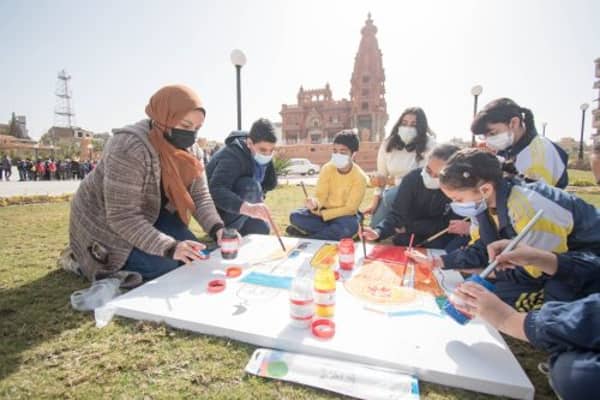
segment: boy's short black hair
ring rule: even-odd
[[[335,137],[333,143],[336,144],[340,144],[344,145],[349,148],[352,153],[356,153],[359,149],[359,138],[357,133],[353,130],[343,130],[338,132]]]
[[[277,142],[277,138],[275,134],[275,130],[272,124],[267,118],[261,118],[254,122],[249,132],[249,136],[253,143],[266,142],[275,143]]]

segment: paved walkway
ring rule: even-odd
[[[57,195],[74,193],[77,189],[80,183],[78,180],[66,181],[32,181],[20,182],[17,180],[13,180],[9,181],[0,181],[0,197],[22,196],[33,195]]]
[[[57,195],[74,193],[77,189],[81,181],[76,180],[62,181],[34,181],[18,182],[18,175],[13,174],[10,181],[0,181],[0,197],[22,196],[33,195]],[[316,185],[317,177],[288,176],[290,177],[279,177],[279,183],[283,185],[298,185],[302,180],[308,186],[312,186]]]

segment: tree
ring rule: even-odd
[[[80,154],[80,147],[79,143],[73,142],[60,142],[56,147],[56,157],[61,159],[65,159],[67,158],[72,159]]]

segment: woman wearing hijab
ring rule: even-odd
[[[203,124],[206,112],[200,99],[195,92],[185,86],[175,85],[163,87],[151,97],[145,111],[149,118],[117,130],[105,149],[101,161],[81,184],[72,201],[70,220],[70,247],[76,266],[90,280],[109,276],[120,270],[133,272],[145,279],[152,279],[176,268],[181,265],[201,258],[200,251],[205,248],[188,229],[190,218],[194,217],[205,231],[216,240],[220,240],[223,224],[208,190],[202,160],[196,157],[196,132]]]

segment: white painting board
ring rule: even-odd
[[[149,282],[113,300],[108,306],[114,307],[116,315],[135,319],[162,322],[174,327],[204,334],[225,337],[259,346],[318,356],[351,361],[404,371],[426,381],[491,394],[523,399],[532,399],[534,394],[533,386],[505,342],[497,331],[477,318],[463,327],[442,314],[412,312],[393,317],[372,311],[348,292],[340,281],[337,286],[335,319],[336,333],[331,340],[323,340],[313,337],[310,330],[297,329],[290,325],[288,291],[241,283],[242,279],[252,271],[268,272],[277,276],[311,275],[310,259],[324,241],[283,238],[287,246],[294,246],[301,242],[308,242],[308,246],[290,258],[277,261],[269,265],[249,265],[252,261],[274,252],[280,246],[274,236],[251,235],[246,238],[236,260],[222,260],[218,252],[213,252],[210,259],[179,268],[155,280]],[[245,272],[237,279],[227,279],[227,287],[222,293],[208,293],[207,284],[211,279],[225,278],[224,271],[230,265],[242,266]],[[446,270],[443,274],[443,288],[449,292],[462,281],[460,273]],[[361,247],[357,246],[357,267],[362,261]]]

